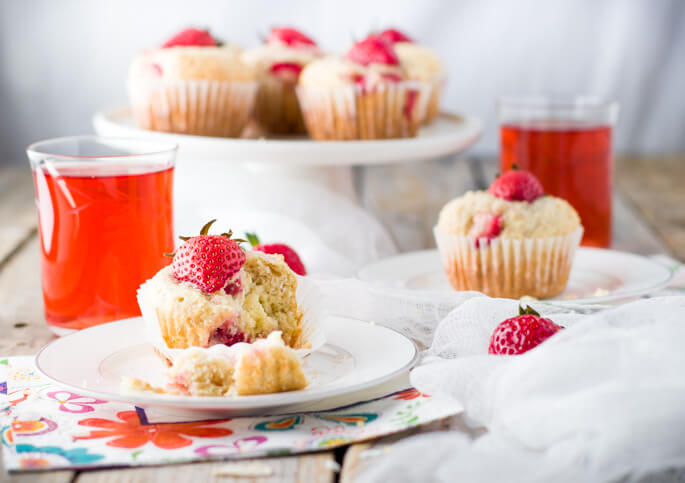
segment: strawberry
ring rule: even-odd
[[[502,218],[496,214],[488,213],[477,213],[474,217],[473,224],[467,235],[473,239],[476,247],[480,247],[480,242],[482,238],[487,238],[487,245],[491,239],[496,238],[500,234],[503,224]]]
[[[374,63],[389,65],[399,65],[399,60],[391,43],[390,43],[376,35],[370,35],[365,39],[355,43],[345,55],[350,60],[365,66]]]
[[[506,172],[496,178],[489,188],[489,192],[496,197],[511,201],[524,201],[531,202],[544,195],[544,191],[542,186],[538,179],[531,173],[527,171],[519,170],[514,165],[514,169]]]
[[[305,267],[296,251],[288,245],[280,243],[268,244],[261,244],[256,234],[250,233],[246,233],[246,237],[254,249],[255,250],[270,254],[279,254],[283,256],[286,263],[292,271],[299,275],[306,275],[307,273]]]
[[[243,240],[231,240],[231,232],[218,235],[208,235],[209,228],[215,220],[212,220],[203,227],[199,236],[191,237],[181,237],[184,242],[173,256],[172,265],[172,273],[177,280],[190,283],[205,293],[213,293],[225,287],[229,284],[234,284],[234,279],[244,264],[246,257],[238,242]]]
[[[392,29],[387,29],[379,33],[378,36],[382,39],[391,44],[394,44],[400,42],[413,42],[413,40],[401,31],[390,28]]]
[[[281,63],[276,63],[271,66],[271,73],[277,77],[285,81],[290,81],[294,83],[296,82],[303,67],[297,63],[283,62]]]
[[[212,37],[207,30],[201,30],[193,28],[187,28],[178,33],[161,46],[164,48],[168,48],[178,46],[214,46],[218,45],[217,40]]]
[[[507,319],[498,325],[491,336],[490,343],[488,350],[489,354],[510,355],[515,355],[524,353],[540,344],[563,328],[553,322],[549,319],[541,317],[536,311],[529,307],[525,309],[519,306],[519,315],[515,317]]]
[[[246,342],[250,342],[249,338],[241,331],[232,326],[232,322],[228,322],[215,329],[210,335],[208,343],[209,346],[217,344],[223,344],[227,346],[230,346],[237,343]]]
[[[306,35],[296,29],[289,27],[273,27],[266,38],[266,44],[283,44],[295,48],[306,48],[317,47],[316,43]]]

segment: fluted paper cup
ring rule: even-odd
[[[428,124],[437,118],[440,113],[440,104],[442,92],[445,84],[445,80],[444,76],[439,76],[432,82],[431,91],[423,121],[424,124]]]
[[[541,238],[510,239],[496,238],[489,241],[485,238],[481,239],[478,248],[470,237],[442,232],[437,226],[433,230],[446,275],[453,288],[461,291],[472,290],[479,291],[493,297],[513,298],[517,299],[523,296],[531,296],[537,298],[547,298],[560,294],[566,287],[575,252],[580,242],[583,231],[582,227],[567,235]]]
[[[134,116],[139,126],[151,130],[196,135],[227,137],[239,137],[247,124],[254,108],[258,85],[256,81],[246,82],[191,80],[169,82],[152,80],[142,81],[138,79],[129,83],[129,93]]]
[[[298,283],[296,291],[297,304],[302,316],[300,324],[301,330],[297,341],[290,344],[300,356],[304,357],[317,350],[325,344],[325,337],[323,327],[323,323],[326,316],[318,287],[305,277],[298,277]],[[173,362],[186,348],[170,348],[161,334],[159,314],[147,289],[146,284],[142,284],[137,293],[138,302],[144,320],[145,332],[147,339],[161,356],[165,357],[169,362]],[[187,329],[187,324],[183,324],[183,315],[176,320],[163,320],[163,325],[172,324],[182,330]]]
[[[369,90],[357,85],[331,87],[297,86],[297,94],[307,130],[312,138],[319,140],[349,140],[415,137],[419,127],[424,119],[432,88],[430,83],[404,81],[395,83],[386,83]]]

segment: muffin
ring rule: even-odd
[[[389,29],[379,33],[380,37],[393,44],[401,65],[405,71],[408,78],[415,81],[429,83],[432,88],[423,122],[427,123],[435,119],[440,114],[440,99],[445,81],[445,71],[443,63],[433,51],[415,42],[405,34],[395,29]]]
[[[298,390],[307,386],[307,380],[302,370],[301,361],[296,352],[284,344],[279,331],[274,331],[264,339],[260,339],[251,344],[239,343],[229,348],[223,345],[217,345],[207,349],[193,347],[185,350],[166,372],[166,387],[158,388],[138,379],[125,377],[121,383],[124,390],[147,391],[179,395],[211,397],[264,394]]]
[[[311,137],[317,140],[352,140],[415,137],[424,117],[430,94],[430,84],[409,80],[406,76],[392,45],[373,35],[353,45],[345,57],[331,56],[316,60],[307,65],[301,73],[297,89],[298,97],[307,129]]]
[[[258,86],[254,69],[241,62],[241,48],[231,45],[221,45],[208,32],[194,29],[186,29],[175,36],[159,48],[144,52],[134,59],[129,70],[128,85],[133,114],[140,127],[152,130],[197,135],[233,137],[240,136],[249,119],[254,106]]]
[[[565,200],[544,194],[541,184],[532,174],[524,171],[509,171],[494,181],[487,191],[471,191],[449,202],[443,207],[434,233],[445,271],[451,285],[455,290],[476,290],[494,297],[519,298],[523,296],[546,298],[560,294],[566,286],[574,255],[583,233],[578,214]]]
[[[255,119],[269,134],[304,134],[306,131],[295,89],[300,73],[305,66],[321,55],[321,51],[313,40],[295,29],[287,27],[273,27],[263,45],[246,51],[242,55],[242,61],[256,72],[259,85],[254,114]]]
[[[219,344],[229,346],[243,342],[249,343],[266,336],[275,331],[281,331],[283,340],[291,348],[302,349],[310,346],[311,329],[303,319],[303,311],[298,302],[298,280],[281,255],[264,253],[256,250],[244,252],[237,242],[230,238],[230,233],[219,235],[207,235],[210,223],[203,228],[200,236],[187,238],[174,255],[171,265],[164,268],[141,286],[138,292],[138,299],[145,322],[149,340],[162,354],[173,361],[173,352],[190,347],[208,347]]]

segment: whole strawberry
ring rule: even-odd
[[[504,321],[498,325],[491,336],[489,348],[488,350],[489,354],[510,355],[522,354],[535,347],[550,337],[563,328],[546,318],[541,317],[536,311],[529,307],[525,309],[519,306],[519,315]]]
[[[506,172],[499,176],[489,187],[489,192],[496,197],[511,201],[524,201],[531,202],[545,194],[542,186],[538,179],[531,173],[527,171],[519,170],[514,166],[514,169]]]
[[[387,29],[379,33],[378,36],[382,39],[392,44],[399,42],[413,42],[412,39],[402,32],[396,29]]]
[[[261,244],[256,234],[252,233],[246,233],[246,237],[254,249],[255,250],[270,254],[279,254],[283,256],[286,263],[292,271],[299,275],[306,275],[307,273],[305,267],[296,251],[288,245],[280,243],[268,244]]]
[[[390,43],[376,35],[370,35],[365,39],[355,43],[346,54],[347,58],[352,61],[365,66],[373,63],[389,65],[399,65],[399,60],[391,43]]]
[[[218,45],[217,39],[216,41],[207,30],[201,30],[193,28],[189,28],[183,30],[175,35],[165,43],[163,44],[162,48],[168,48],[178,46],[214,46]]]
[[[309,37],[296,29],[289,27],[273,27],[266,38],[266,44],[283,44],[295,48],[308,48],[317,47],[316,43]]]
[[[174,254],[171,266],[173,275],[177,280],[188,282],[207,294],[216,292],[228,286],[232,287],[235,283],[234,278],[245,263],[246,257],[244,252],[236,240],[231,239],[231,232],[218,235],[208,235],[209,228],[217,220],[212,220],[202,227],[199,237],[180,237],[185,241]]]

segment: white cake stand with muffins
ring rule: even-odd
[[[98,111],[93,117],[94,128],[99,135],[117,137],[133,137],[170,140],[180,145],[177,168],[182,171],[186,162],[201,163],[219,173],[229,173],[242,170],[280,177],[308,180],[323,186],[357,201],[357,194],[354,188],[354,166],[382,165],[429,160],[455,155],[465,150],[476,142],[483,130],[480,119],[443,113],[431,124],[421,127],[416,137],[395,139],[347,141],[316,141],[304,136],[291,136],[250,139],[188,135],[154,131],[140,128],[136,123],[129,106]]]

